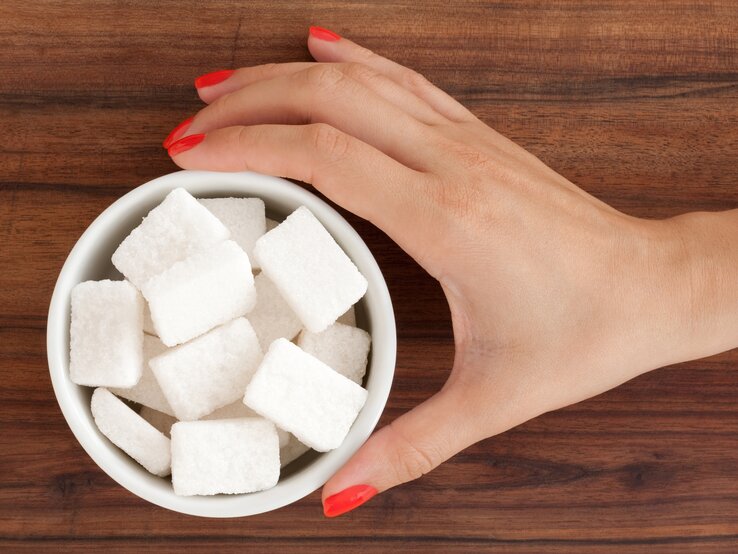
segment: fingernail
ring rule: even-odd
[[[234,70],[221,70],[205,74],[196,78],[194,83],[196,88],[199,89],[215,85],[228,79],[234,72]]]
[[[172,157],[191,149],[203,141],[205,134],[193,134],[176,141],[171,144],[168,148],[168,154]]]
[[[333,42],[340,40],[341,36],[327,29],[321,27],[315,26],[310,26],[309,31],[310,35],[317,39],[326,41]]]
[[[161,145],[165,148],[169,148],[170,145],[181,137],[185,133],[187,129],[193,121],[194,117],[190,117],[183,121],[174,128],[165,139]]]
[[[324,515],[327,517],[336,517],[352,510],[366,502],[376,495],[378,491],[374,487],[367,485],[355,485],[325,499],[323,506],[324,508]]]

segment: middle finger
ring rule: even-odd
[[[187,134],[204,133],[215,129],[237,125],[326,123],[371,145],[409,167],[421,171],[428,170],[430,156],[427,151],[431,146],[436,131],[342,72],[333,65],[314,65],[303,71],[253,83],[220,98],[199,112],[187,130]]]
[[[380,72],[364,64],[358,63],[334,63],[334,67],[397,106],[420,121],[430,125],[448,124],[449,120],[437,111],[426,102],[396,82]],[[230,93],[257,82],[295,74],[318,65],[327,65],[313,62],[293,62],[289,63],[269,64],[241,68],[234,71],[232,75],[225,80],[214,85],[198,89],[198,94],[203,101],[209,104]]]

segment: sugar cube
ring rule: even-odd
[[[97,388],[93,393],[91,401],[91,411],[96,424],[101,432],[111,441],[153,474],[161,476],[169,475],[170,469],[170,440],[105,388]]]
[[[150,211],[140,224],[126,237],[113,254],[112,261],[115,267],[132,283],[139,288],[149,279],[165,270],[176,262],[229,238],[229,231],[220,221],[184,189],[179,188],[170,192],[161,204]]]
[[[144,359],[142,375],[138,383],[134,386],[130,388],[109,388],[110,391],[118,396],[149,407],[169,415],[173,417],[174,414],[151,370],[149,363],[150,359],[163,353],[169,349],[156,337],[149,335],[144,335],[143,344]]]
[[[255,284],[257,300],[256,305],[249,314],[248,318],[254,328],[263,351],[267,350],[270,344],[277,338],[293,339],[299,332],[302,327],[302,323],[282,297],[270,279],[263,272],[255,277]]]
[[[302,443],[292,434],[288,434],[289,439],[287,443],[280,448],[280,461],[281,467],[284,467],[310,450],[310,448]]]
[[[245,404],[283,429],[290,432],[305,444],[319,451],[328,451],[340,446],[367,398],[367,391],[286,339],[281,338],[274,341],[247,387],[244,397]]]
[[[128,281],[116,281],[105,280],[80,282],[73,288],[71,296],[70,357],[70,378],[76,384],[90,386],[108,386],[129,387],[135,385],[141,377],[143,365],[143,299],[137,290]]]
[[[196,420],[240,398],[262,358],[262,353],[254,330],[245,318],[238,318],[196,339],[151,359],[149,364],[175,416],[182,421]]]
[[[366,372],[368,355],[370,347],[370,335],[364,330],[339,323],[335,323],[320,333],[314,333],[304,330],[300,335],[297,342],[298,346],[333,369],[356,383],[360,385]]]
[[[323,331],[363,296],[367,289],[367,281],[329,233],[308,209],[303,206],[297,209],[278,226],[257,241],[253,254],[264,272],[273,282],[283,297],[308,330],[315,332]]]
[[[280,472],[279,449],[277,434],[273,423],[261,418],[242,418],[234,419],[174,423],[171,430],[172,462],[172,482],[175,494],[186,496],[194,495],[233,494],[253,492],[266,489],[276,485]]]
[[[204,333],[217,326],[247,313],[254,307],[256,300],[253,276],[247,254],[235,242],[227,240],[176,263],[168,269],[145,282],[141,290],[149,305],[154,324],[161,340],[167,347],[183,343]]]
[[[178,421],[175,417],[148,407],[144,406],[140,410],[139,415],[167,437],[169,438],[171,426]]]
[[[241,398],[236,401],[218,409],[200,419],[205,420],[232,419],[247,417],[261,417],[255,412],[243,403]],[[277,432],[279,440],[279,444],[280,448],[285,447],[290,440],[291,434],[277,427]]]
[[[256,198],[213,198],[199,200],[205,207],[223,223],[230,232],[230,236],[248,255],[254,269],[258,269],[253,259],[253,250],[256,240],[266,232],[265,208],[263,200]]]
[[[275,220],[268,218],[266,218],[266,232],[270,231],[278,225],[279,225],[279,222]]]
[[[337,322],[342,324],[351,326],[356,327],[355,306],[351,306],[346,312],[337,319]]]
[[[143,329],[144,333],[154,336],[158,336],[151,317],[151,313],[147,302],[144,301],[144,310]]]

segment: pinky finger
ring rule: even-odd
[[[360,63],[368,66],[389,78],[424,101],[439,113],[450,120],[459,122],[476,120],[475,116],[466,108],[453,98],[442,90],[434,85],[419,73],[398,63],[384,57],[348,39],[339,36],[334,33],[326,34],[324,29],[311,26],[308,42],[308,47],[314,59],[320,62],[331,62]]]

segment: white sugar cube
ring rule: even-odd
[[[247,387],[244,399],[246,405],[281,428],[292,433],[303,443],[319,451],[330,451],[341,444],[366,400],[367,391],[295,345],[286,339],[278,339],[273,342],[259,367]]]
[[[366,372],[368,355],[370,347],[370,335],[364,330],[339,323],[335,323],[320,333],[312,333],[304,330],[300,335],[297,342],[298,346],[333,369],[356,383],[360,385]]]
[[[190,342],[172,349],[150,360],[149,364],[175,416],[182,421],[196,420],[240,398],[262,358],[262,352],[253,328],[245,318],[238,318]]]
[[[92,395],[91,406],[91,411],[96,424],[102,433],[115,444],[149,471],[155,475],[164,476],[170,473],[170,440],[105,388],[97,388]]]
[[[237,401],[223,407],[217,409],[211,413],[201,418],[203,420],[208,420],[231,419],[249,417],[261,417],[257,413],[245,405],[240,397]],[[285,447],[290,440],[291,434],[277,427],[280,448]]]
[[[310,448],[302,443],[292,434],[288,434],[289,439],[287,443],[281,446],[280,451],[280,461],[281,467],[284,467],[310,450]]]
[[[346,312],[337,319],[337,322],[354,327],[356,327],[355,306],[351,306]]]
[[[248,255],[254,269],[258,268],[253,259],[253,249],[257,239],[266,233],[265,206],[263,200],[256,198],[214,198],[212,199],[199,199],[201,203],[226,226],[230,233],[230,238],[236,242]]]
[[[143,299],[137,290],[128,281],[116,281],[105,280],[80,282],[73,288],[71,297],[70,358],[70,378],[76,384],[90,386],[108,386],[129,387],[135,385],[141,377],[143,365]]]
[[[176,423],[171,429],[172,463],[172,482],[175,494],[186,496],[194,495],[233,494],[253,492],[270,488],[277,484],[280,471],[279,448],[276,430],[272,423],[262,418],[233,419]]]
[[[149,305],[153,321],[162,342],[168,346],[180,344],[198,336],[217,326],[249,312],[256,302],[253,276],[247,254],[235,242],[228,240],[176,263],[168,269],[145,282],[141,290]]]
[[[143,330],[146,334],[154,336],[158,336],[151,317],[151,313],[147,302],[144,301],[144,309]]]
[[[196,252],[210,247],[229,238],[229,232],[221,222],[184,189],[178,188],[169,193],[162,203],[151,211],[135,229],[126,237],[113,254],[112,261],[116,268],[139,289],[149,279],[165,270],[176,262],[186,258]]]
[[[307,329],[316,333],[324,330],[361,298],[367,290],[367,281],[329,233],[308,209],[303,206],[297,209],[278,226],[258,240],[254,250],[254,257]]]
[[[279,225],[279,222],[275,220],[268,218],[266,218],[266,232],[270,231],[278,225]]]
[[[140,410],[139,415],[167,437],[170,437],[170,430],[173,424],[178,421],[175,417],[148,407],[144,406]]]
[[[255,284],[257,300],[256,305],[249,314],[248,318],[257,334],[262,350],[266,351],[271,343],[278,338],[293,339],[299,332],[302,327],[302,323],[282,297],[270,279],[263,272],[255,277]]]
[[[149,360],[169,350],[157,337],[149,335],[144,335],[143,344],[144,359],[142,376],[137,384],[130,388],[109,388],[110,391],[118,396],[138,403],[169,415],[173,416],[174,414],[151,370],[149,364]]]

